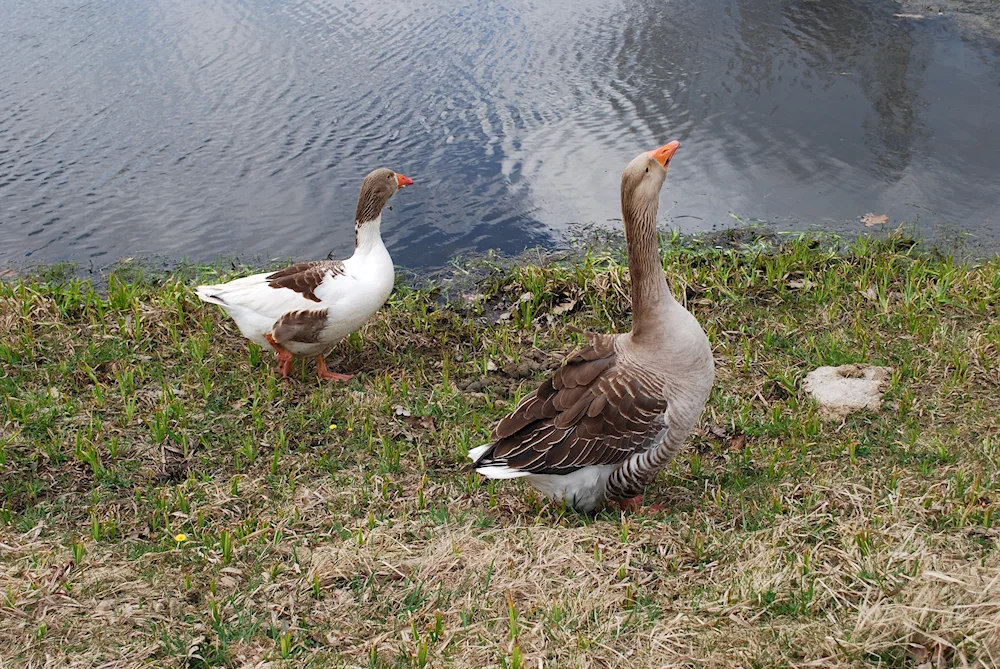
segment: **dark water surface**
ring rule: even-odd
[[[1000,40],[963,34],[947,17],[899,18],[900,6],[890,1],[720,0],[525,2],[510,0],[461,4],[448,0],[362,1],[96,0],[89,2],[6,0],[0,8],[0,268],[64,260],[104,265],[119,257],[150,253],[207,262],[223,256],[316,257],[351,251],[354,206],[361,177],[377,165],[395,169],[418,182],[395,198],[382,230],[398,265],[444,265],[456,252],[559,244],[588,225],[617,226],[619,173],[635,154],[675,138],[683,141],[661,201],[661,224],[689,232],[730,227],[757,217],[788,229],[825,228],[855,234],[859,216],[870,211],[913,222],[923,236],[950,238],[966,234],[991,251],[1000,245]]]

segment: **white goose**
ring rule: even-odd
[[[589,345],[574,354],[494,428],[493,442],[470,450],[471,468],[487,477],[500,479],[524,477],[545,495],[581,512],[591,512],[612,501],[624,509],[639,509],[643,491],[681,448],[702,412],[714,381],[714,362],[707,337],[695,317],[676,301],[667,283],[661,262],[656,226],[659,193],[679,142],[673,142],[636,157],[622,173],[621,204],[628,251],[633,314],[633,330],[625,334],[588,334]]]
[[[245,337],[278,355],[278,373],[287,378],[295,355],[315,357],[318,377],[325,380],[349,381],[353,375],[335,373],[326,368],[324,357],[337,342],[364,324],[385,302],[392,290],[394,282],[394,266],[380,235],[381,215],[384,206],[400,188],[414,183],[411,179],[382,167],[367,175],[362,183],[355,219],[355,252],[346,260],[326,260],[299,263],[279,271],[252,275],[223,284],[197,286],[197,294],[203,301],[219,305],[232,317]]]

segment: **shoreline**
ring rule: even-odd
[[[915,246],[928,253],[954,257],[964,262],[988,261],[1000,254],[1000,250],[990,250],[964,238],[929,240],[912,234],[905,224],[882,226],[875,229],[860,227],[854,234],[840,234],[821,229],[796,231],[779,229],[768,223],[754,223],[716,231],[688,234],[669,229],[659,229],[661,247],[665,250],[684,248],[738,250],[756,245],[770,247],[801,238],[844,250],[862,239],[885,240],[905,240],[905,245]],[[550,247],[529,247],[514,255],[491,252],[457,254],[447,265],[411,267],[396,265],[396,286],[430,290],[457,283],[473,288],[472,284],[492,274],[514,271],[516,267],[580,261],[589,253],[608,254],[624,262],[626,255],[624,233],[620,227],[612,230],[592,230],[585,234],[570,238],[566,244]],[[127,277],[180,277],[190,280],[216,280],[209,274],[230,277],[281,268],[315,258],[248,256],[221,257],[209,262],[195,262],[150,254],[123,257],[96,268],[77,261],[65,261],[10,267],[0,270],[0,283],[39,277],[50,277],[60,281],[73,278],[88,281],[103,289],[110,274]]]
[[[916,20],[941,16],[955,22],[959,29],[969,37],[1000,40],[1000,5],[990,0],[939,0],[935,2],[927,2],[927,0],[896,0],[901,12]]]

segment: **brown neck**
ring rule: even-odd
[[[373,188],[363,188],[360,194],[356,210],[355,221],[357,225],[361,225],[371,221],[379,217],[384,206],[387,200],[384,193],[379,192]]]
[[[640,202],[623,198],[622,203],[623,218],[626,235],[631,286],[633,321],[632,333],[634,338],[641,338],[646,334],[657,333],[662,329],[667,307],[675,300],[667,284],[659,249],[659,242],[655,225],[658,203],[657,199],[650,202]]]
[[[375,222],[380,221],[382,210],[392,193],[385,188],[380,176],[373,180],[370,175],[365,181],[359,196],[355,218],[355,245],[356,249],[364,243],[366,237],[372,237],[371,233],[366,236],[365,232],[370,232],[376,236],[380,235],[380,226]]]

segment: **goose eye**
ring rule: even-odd
[[[648,165],[645,169],[645,172],[647,173],[649,172],[649,168]]]

